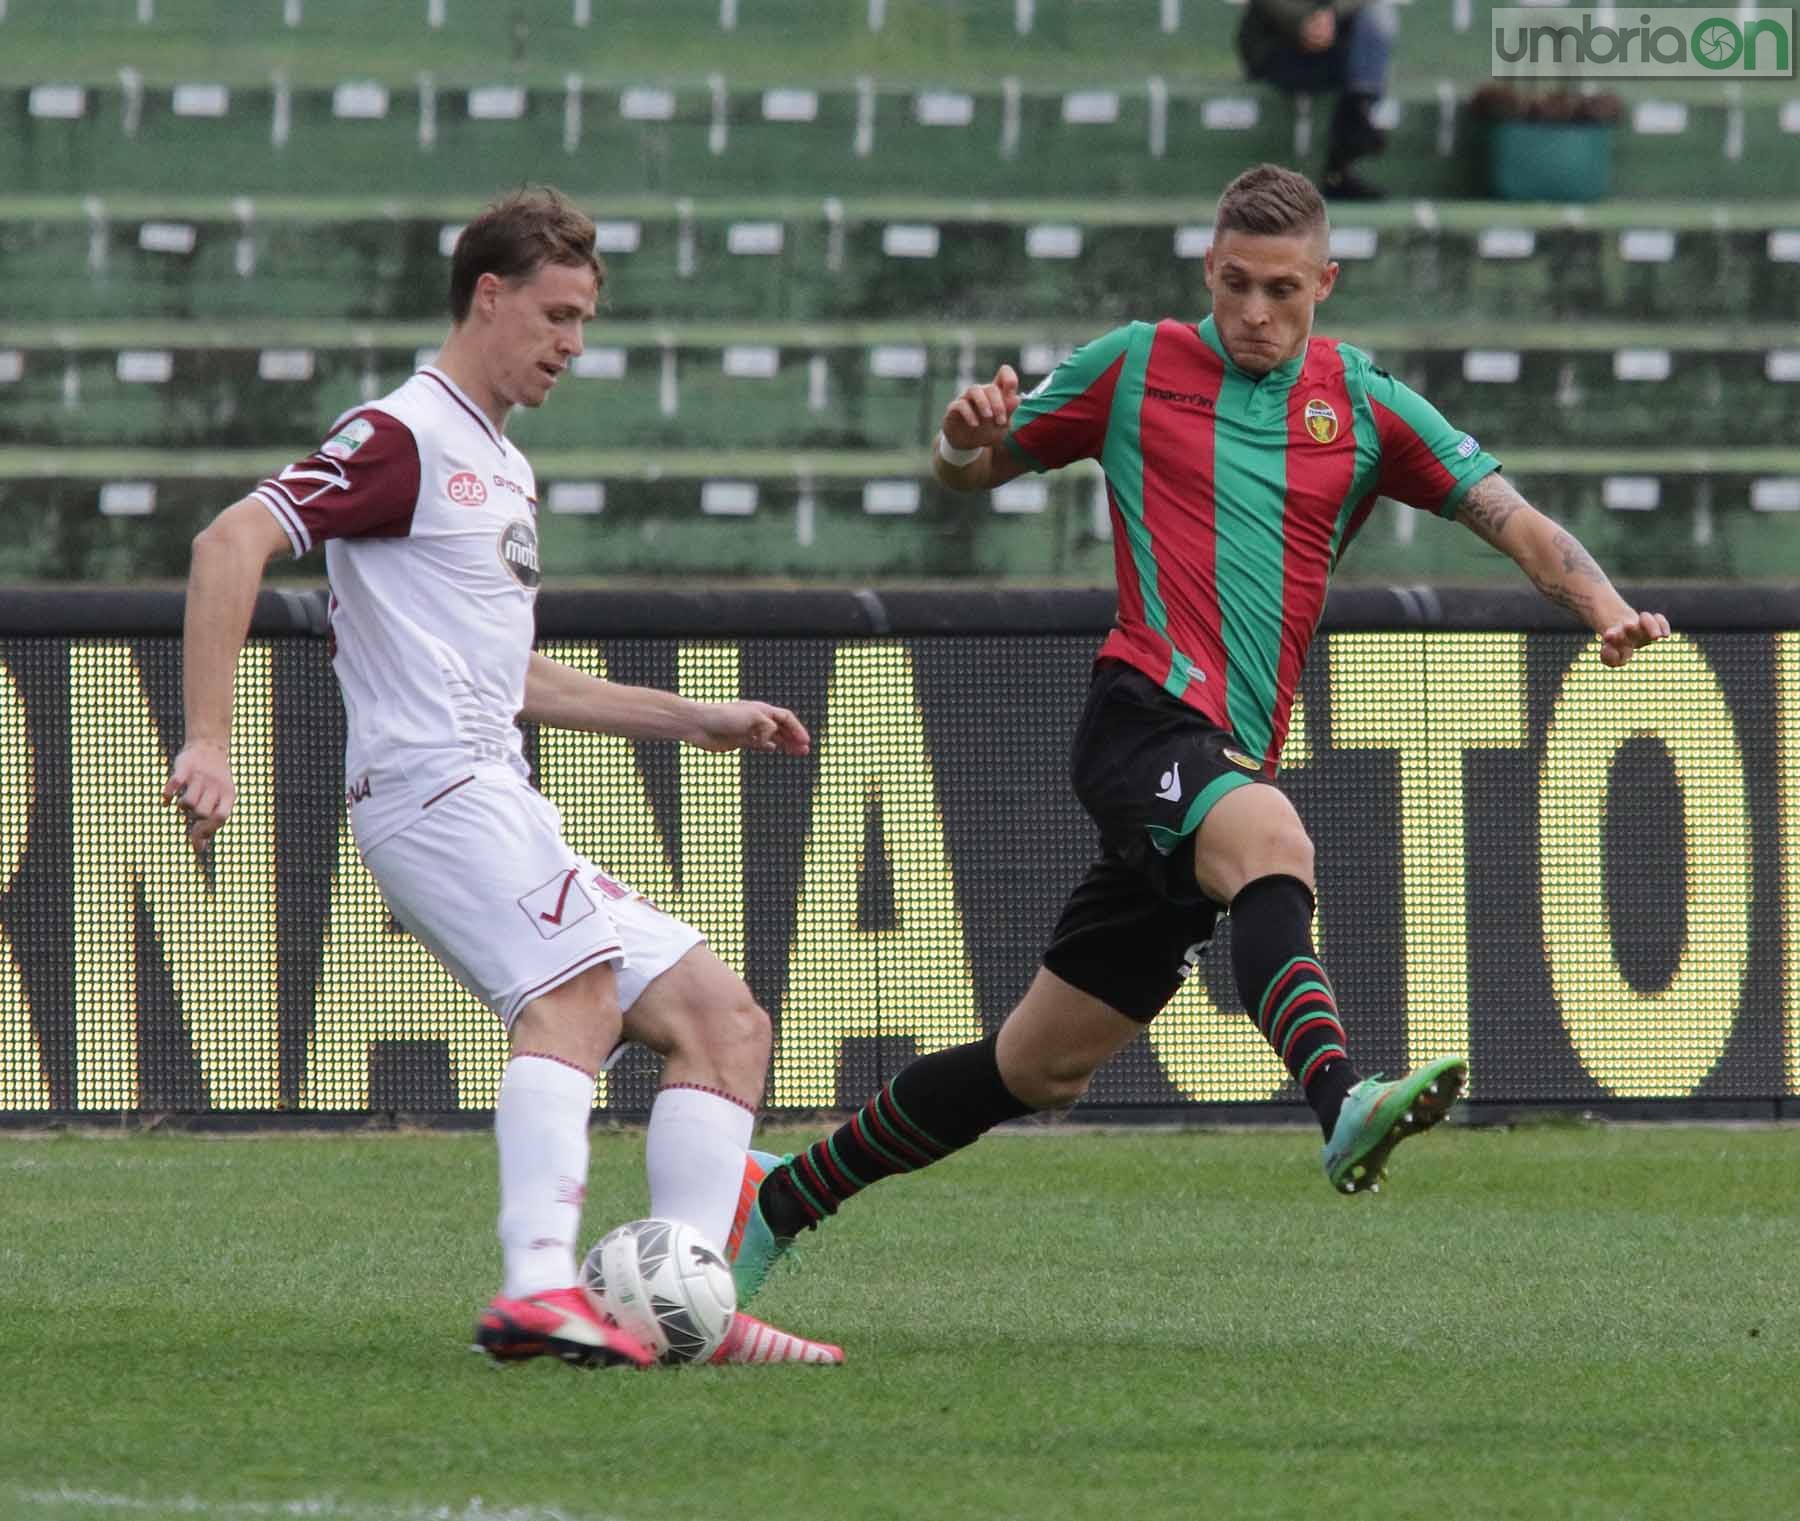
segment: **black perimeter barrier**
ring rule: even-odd
[[[1595,641],[1532,592],[1353,587],[1334,592],[1297,703],[1282,779],[1318,844],[1319,938],[1360,1067],[1391,1072],[1445,1051],[1471,1055],[1475,1115],[1562,1106],[1612,1114],[1778,1117],[1795,1112],[1800,1062],[1800,591],[1674,586],[1626,590],[1672,617],[1678,636],[1617,672],[1601,667]],[[595,674],[707,696],[755,695],[793,707],[815,734],[810,757],[741,756],[547,731],[526,734],[535,773],[577,848],[707,934],[776,1019],[767,1108],[800,1113],[856,1105],[915,1052],[970,1039],[995,1025],[1027,985],[1065,895],[1090,861],[1095,835],[1067,786],[1066,749],[1113,597],[1100,591],[550,591],[539,600],[540,647]],[[473,1119],[492,1107],[503,1052],[499,1025],[390,920],[343,826],[342,710],[325,654],[322,592],[264,591],[240,671],[234,741],[239,810],[202,865],[157,797],[181,731],[178,592],[36,588],[0,591],[0,1122],[186,1115],[208,1124]],[[1296,1118],[1299,1097],[1240,1009],[1229,975],[1228,926],[1172,1006],[1100,1076],[1078,1114],[1111,1118]],[[647,1113],[656,1069],[635,1051],[601,1082],[600,1108],[625,1120]]]

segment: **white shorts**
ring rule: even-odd
[[[648,984],[705,939],[699,932],[662,911],[572,849],[562,838],[560,814],[548,800],[524,783],[477,777],[439,797],[416,823],[374,845],[363,857],[396,921],[419,940],[463,986],[490,1007],[508,1026],[525,1005],[594,966],[614,964],[621,1012],[629,1010]]]

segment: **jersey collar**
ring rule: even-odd
[[[426,365],[421,367],[418,373],[435,382],[449,394],[450,398],[460,406],[486,435],[504,457],[506,453],[506,447],[501,435],[495,430],[491,422],[467,394],[443,371],[434,365]]]
[[[1229,371],[1242,376],[1254,384],[1273,382],[1278,385],[1290,383],[1298,378],[1306,356],[1305,350],[1262,376],[1254,376],[1240,369],[1231,358],[1218,335],[1214,318],[1210,315],[1196,327],[1200,338],[1220,356]]]

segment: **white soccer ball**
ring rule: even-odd
[[[716,1351],[730,1329],[737,1302],[730,1266],[697,1230],[684,1223],[663,1219],[643,1219],[621,1225],[606,1234],[588,1253],[582,1267],[582,1285],[594,1304],[654,1352],[663,1364],[702,1363]]]

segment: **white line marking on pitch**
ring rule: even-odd
[[[192,1495],[159,1499],[66,1488],[14,1491],[15,1498],[22,1504],[55,1512],[133,1514],[210,1518],[293,1518],[297,1521],[621,1521],[616,1517],[584,1515],[554,1507],[532,1506],[487,1506],[479,1496],[458,1504],[399,1506],[369,1505],[324,1497],[271,1501],[208,1501]]]

